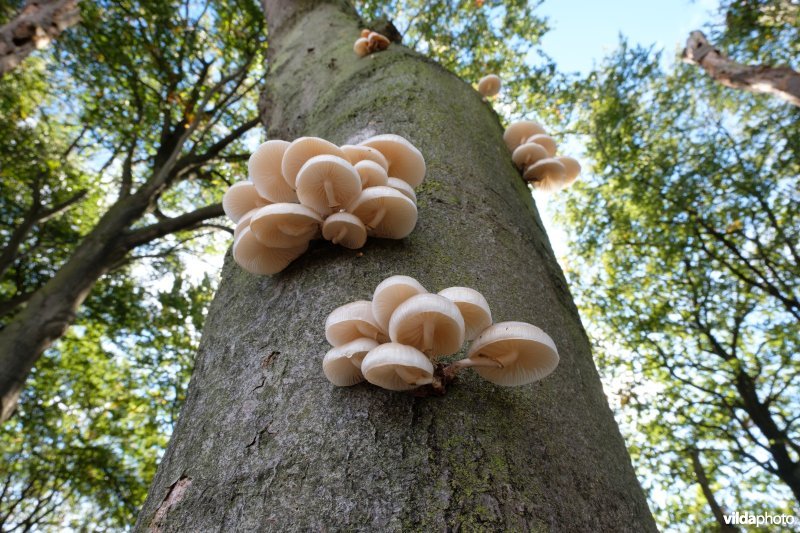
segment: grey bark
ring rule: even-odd
[[[747,90],[751,92],[768,94],[782,99],[796,106],[800,106],[800,73],[786,66],[750,65],[741,64],[731,60],[712,45],[701,31],[691,31],[682,55],[685,62],[698,65],[702,68],[716,81],[728,87]]]
[[[80,19],[79,0],[28,0],[25,6],[15,18],[6,24],[0,27],[0,77],[17,66],[31,53],[46,46],[66,29],[78,23]]]
[[[134,529],[158,531],[418,531],[495,530],[654,531],[655,526],[601,387],[586,335],[527,188],[512,165],[497,117],[468,84],[400,45],[359,60],[351,50],[361,26],[354,13],[342,2],[295,2],[265,1],[270,34],[270,72],[264,94],[263,117],[270,138],[293,139],[302,135],[318,135],[339,144],[357,142],[379,132],[404,135],[423,151],[429,168],[425,183],[419,189],[419,224],[409,238],[401,241],[370,239],[361,254],[320,241],[281,274],[256,278],[242,270],[227,256],[218,293],[210,309],[185,406]],[[381,390],[367,384],[338,389],[327,383],[320,366],[327,347],[322,327],[329,311],[355,299],[368,299],[377,283],[393,273],[414,276],[433,292],[456,284],[481,290],[493,307],[495,320],[521,320],[537,324],[553,336],[562,358],[555,374],[534,386],[502,388],[465,374],[441,397],[424,398]]]

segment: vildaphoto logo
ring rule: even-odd
[[[733,525],[794,525],[796,522],[794,515],[778,514],[773,515],[768,513],[762,514],[756,514],[745,511],[741,513],[737,511],[732,514],[724,514],[723,518],[726,524]]]

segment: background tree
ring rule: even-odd
[[[797,426],[800,331],[798,242],[800,223],[795,206],[800,198],[800,133],[797,112],[776,100],[729,91],[689,66],[663,71],[658,53],[624,46],[583,84],[575,126],[584,136],[594,175],[565,198],[567,224],[574,233],[571,275],[582,308],[592,322],[592,333],[603,345],[601,365],[617,396],[624,429],[662,525],[686,524],[693,528],[710,527],[719,514],[713,507],[775,513],[792,511],[800,498],[800,437]],[[774,32],[788,39],[740,56],[744,62],[773,48],[781,54],[795,44],[796,27]],[[758,43],[760,27],[749,27]],[[735,13],[739,3],[722,7]],[[737,25],[731,30],[740,34],[745,30]],[[687,500],[694,492],[697,506]]]
[[[257,124],[253,103],[264,41],[256,7],[247,1],[214,4],[182,2],[99,2],[83,5],[84,23],[59,41],[55,59],[70,75],[48,86],[52,106],[76,107],[72,137],[64,139],[64,151],[51,167],[55,175],[77,150],[88,164],[81,168],[96,193],[91,206],[70,238],[42,242],[41,216],[65,202],[78,205],[74,197],[40,199],[45,183],[16,178],[18,188],[36,191],[13,197],[24,212],[11,221],[2,257],[15,259],[13,266],[6,266],[6,279],[17,280],[30,268],[45,272],[36,282],[18,285],[4,298],[4,326],[0,333],[0,399],[3,421],[11,415],[30,369],[43,351],[73,323],[76,311],[100,277],[141,255],[162,255],[199,228],[208,227],[210,220],[221,215],[220,192],[232,173],[244,174],[241,165],[248,155],[241,147],[241,138]],[[36,116],[18,126],[35,133],[53,120],[50,106],[38,106]],[[23,259],[33,245],[43,258],[32,263]],[[15,142],[7,142],[4,147],[14,157]],[[69,185],[57,175],[59,188]]]
[[[250,276],[228,259],[220,288],[211,307],[186,403],[137,525],[136,530],[262,528],[414,530],[470,529],[527,530],[564,526],[589,530],[610,530],[622,524],[638,531],[654,530],[653,523],[604,397],[582,327],[527,190],[510,161],[497,117],[469,85],[425,58],[399,46],[360,60],[351,50],[361,24],[344,2],[265,1],[270,40],[270,66],[262,115],[271,139],[318,135],[340,144],[387,131],[404,135],[423,150],[428,166],[426,182],[418,191],[420,214],[417,230],[405,241],[372,239],[359,255],[321,242],[276,277]],[[423,398],[388,392],[364,384],[343,390],[331,386],[321,372],[325,315],[342,303],[369,296],[380,280],[394,272],[414,276],[433,291],[455,284],[476,287],[494,304],[496,320],[518,319],[534,322],[552,334],[562,354],[556,374],[534,386],[506,390],[467,375],[442,398]]]

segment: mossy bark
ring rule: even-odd
[[[410,237],[401,241],[370,239],[360,254],[321,241],[278,276],[257,278],[241,270],[227,255],[220,288],[210,310],[187,399],[177,426],[139,518],[137,529],[204,531],[214,530],[535,531],[649,531],[655,528],[619,431],[608,407],[580,319],[528,191],[511,162],[498,117],[468,83],[399,45],[359,60],[351,49],[361,27],[353,12],[342,3],[267,1],[271,57],[263,111],[270,138],[292,139],[303,134],[320,136],[340,144],[357,142],[377,133],[402,134],[422,150],[429,168],[425,183],[419,189],[419,224]],[[414,276],[432,292],[456,285],[474,287],[488,298],[496,321],[519,320],[539,325],[555,339],[562,360],[555,373],[537,385],[501,389],[467,372],[441,397],[421,398],[364,385],[340,389],[327,383],[320,364],[327,347],[323,331],[326,315],[337,306],[358,299],[369,299],[376,284],[393,273]]]

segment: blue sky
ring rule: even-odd
[[[683,45],[690,31],[699,28],[714,18],[713,10],[717,5],[716,0],[545,0],[537,12],[549,19],[551,30],[543,37],[543,50],[557,61],[562,71],[587,73],[590,68],[617,45],[621,33],[633,43],[654,44],[667,52],[666,56],[673,57],[670,52]]]

